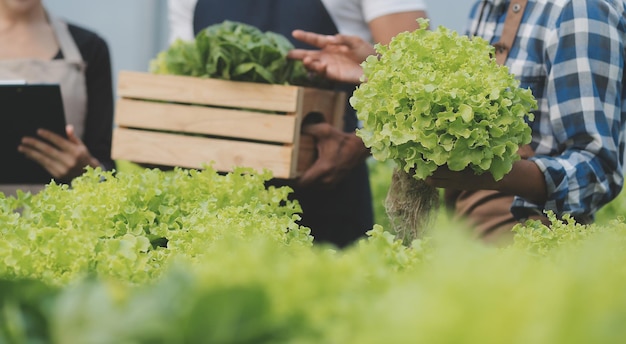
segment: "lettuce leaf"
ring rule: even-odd
[[[506,67],[497,64],[493,56],[494,48],[479,37],[469,38],[441,26],[434,30],[428,30],[428,20],[419,19],[420,28],[412,32],[399,33],[388,45],[375,45],[379,56],[371,56],[362,63],[366,82],[357,87],[350,101],[363,125],[357,132],[377,160],[393,159],[404,171],[413,171],[415,179],[425,179],[439,166],[446,165],[452,170],[458,171],[470,168],[479,174],[489,171],[497,181],[511,170],[513,162],[519,159],[518,146],[531,142],[531,130],[527,123],[533,119],[531,111],[538,106],[530,90],[519,88],[519,83]]]
[[[307,85],[309,83],[308,74],[301,61],[288,59],[287,54],[293,47],[290,41],[282,35],[270,31],[264,32],[253,26],[247,24],[231,21],[224,22],[210,26],[199,32],[193,41],[176,40],[169,48],[159,53],[150,63],[150,72],[157,74],[168,74],[215,78],[227,80],[277,84]]]

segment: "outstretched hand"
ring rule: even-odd
[[[356,166],[363,161],[370,155],[362,140],[353,133],[345,133],[327,123],[320,123],[303,126],[302,133],[311,135],[315,138],[318,157],[311,167],[305,171],[298,181],[299,186],[307,186],[315,184],[331,187],[339,182]]]
[[[89,151],[82,141],[75,135],[73,126],[69,125],[66,127],[67,139],[64,138],[48,130],[40,129],[36,132],[39,138],[29,137],[24,137],[17,150],[25,155],[42,166],[55,178],[63,181],[70,181],[83,173],[86,166],[97,167],[100,165],[99,161],[91,155]]]
[[[295,49],[289,52],[288,56],[289,58],[301,60],[307,69],[327,78],[336,81],[357,84],[361,82],[363,71],[360,65],[368,56],[376,54],[373,46],[357,36],[344,35],[340,34],[332,35],[324,35],[300,30],[296,30],[291,34],[298,40],[318,48],[318,50]]]

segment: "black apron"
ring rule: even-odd
[[[293,198],[298,200],[303,210],[301,224],[310,228],[316,242],[330,242],[342,248],[362,236],[373,227],[373,216],[372,203],[367,166],[364,162],[356,168],[336,187],[331,190],[313,187],[299,188],[284,180],[273,180],[270,184],[278,186],[288,185],[294,188]],[[321,0],[199,0],[194,11],[193,27],[195,35],[208,26],[228,20],[240,22],[255,26],[263,31],[272,31],[283,35],[291,41],[293,45],[299,48],[312,48],[292,38],[291,32],[296,29],[331,35],[339,32]],[[347,102],[344,119],[346,132],[354,132],[357,125],[357,119],[354,111]],[[339,85],[338,89],[347,90],[350,96],[356,85]]]

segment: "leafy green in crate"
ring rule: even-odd
[[[309,83],[307,72],[301,61],[292,60],[287,58],[287,52],[294,48],[290,41],[282,35],[270,31],[264,32],[253,26],[242,23],[229,21],[224,22],[207,27],[198,34],[193,41],[176,40],[167,50],[160,52],[150,65],[150,71],[157,74],[187,75],[191,76],[217,78],[226,80],[256,82],[260,83],[304,85]]]

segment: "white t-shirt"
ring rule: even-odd
[[[424,0],[320,0],[322,1],[338,29],[339,33],[358,36],[367,41],[371,42],[372,38],[369,29],[368,22],[376,18],[386,15],[395,13],[411,11],[426,10],[426,6]],[[170,40],[172,43],[177,37],[186,40],[190,40],[194,39],[193,28],[194,9],[198,0],[168,0],[168,13]]]

